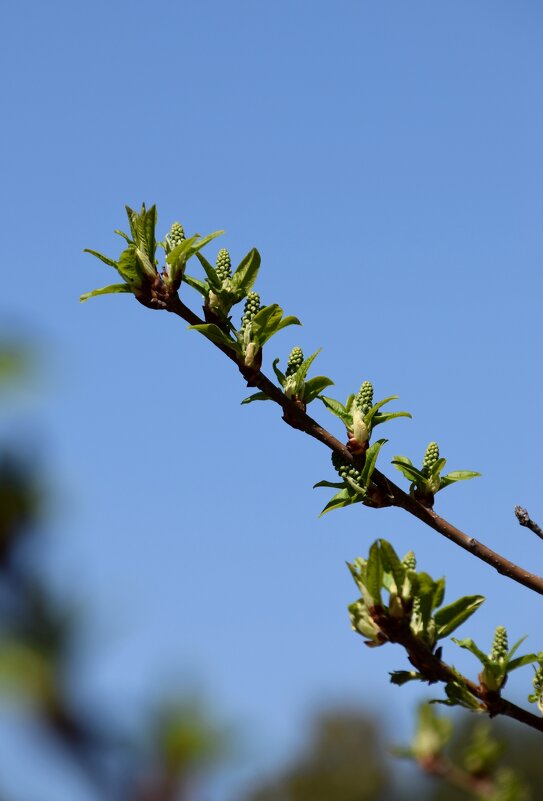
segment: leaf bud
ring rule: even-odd
[[[365,422],[364,417],[365,413],[359,406],[354,406],[352,414],[353,425],[352,432],[353,437],[360,445],[364,446],[368,443],[370,436],[370,432],[368,427]]]

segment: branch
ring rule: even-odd
[[[454,526],[404,491],[376,468],[372,478],[387,500],[383,505],[393,505],[403,509],[457,545],[488,564],[501,574],[543,596],[543,578],[526,570],[512,562]],[[348,448],[291,400],[268,378],[260,370],[256,373],[248,370],[233,351],[222,345],[215,343],[218,348],[237,365],[249,386],[257,387],[282,408],[284,421],[292,427],[302,431],[322,443],[345,460],[352,463],[354,459]],[[205,322],[201,319],[174,294],[168,298],[166,309],[180,317],[191,325],[199,325]]]
[[[470,680],[460,674],[450,665],[440,659],[440,650],[434,653],[428,649],[427,645],[414,635],[405,619],[393,619],[382,607],[376,606],[369,609],[372,617],[388,640],[401,645],[405,648],[410,662],[429,684],[439,682],[447,684],[461,682],[471,694],[481,702],[481,710],[487,713],[491,717],[502,715],[509,717],[543,733],[543,718],[532,713],[503,698],[498,691],[490,691],[485,687]]]
[[[524,508],[520,506],[516,506],[514,511],[520,525],[528,528],[538,536],[543,539],[543,529],[534,521],[530,517],[528,511]]]

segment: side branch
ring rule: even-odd
[[[376,469],[371,477],[381,491],[389,504],[403,509],[440,534],[488,564],[501,574],[543,596],[543,578],[522,568],[463,532],[428,508],[403,490],[382,473]],[[260,370],[256,373],[247,370],[235,352],[224,345],[215,343],[218,348],[237,365],[249,386],[257,387],[282,408],[284,422],[321,442],[348,462],[353,462],[353,455],[348,448],[291,400],[268,378]],[[176,294],[168,298],[167,310],[180,317],[191,325],[200,325],[205,322],[182,302]],[[543,731],[543,720],[540,729]],[[519,708],[519,714],[524,711]]]
[[[538,536],[543,539],[543,529],[534,521],[530,517],[528,511],[524,508],[520,506],[515,506],[515,514],[517,518],[520,525],[528,528],[534,533]]]
[[[501,697],[499,691],[491,691],[461,675],[450,665],[440,659],[440,649],[435,653],[431,652],[425,644],[415,636],[403,620],[395,620],[380,607],[373,607],[370,612],[380,629],[386,636],[390,642],[400,644],[406,651],[410,662],[429,684],[437,683],[454,684],[460,681],[470,694],[481,702],[480,711],[484,711],[491,717],[502,715],[513,719],[543,733],[543,718],[532,713]]]

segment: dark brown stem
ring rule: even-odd
[[[543,596],[543,578],[524,569],[494,551],[445,520],[404,491],[378,470],[374,470],[372,478],[386,500],[383,504],[393,505],[404,509],[434,530],[494,568],[497,572]],[[292,401],[268,378],[261,372],[250,376],[250,385],[258,388],[282,408],[284,420],[290,425],[316,439],[338,454],[347,461],[353,463],[353,456],[349,449]],[[179,316],[191,325],[199,325],[205,323],[175,295],[169,299],[167,310]],[[247,374],[235,351],[224,345],[216,346],[236,364],[247,380]]]
[[[516,506],[514,511],[520,525],[528,528],[534,533],[538,536],[543,539],[543,530],[536,522],[531,519],[527,510],[520,506]]]

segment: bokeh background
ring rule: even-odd
[[[540,600],[395,510],[346,509],[318,520],[327,492],[310,487],[333,474],[325,449],[285,426],[271,404],[239,405],[248,392],[233,367],[201,337],[167,314],[151,314],[126,294],[77,303],[80,293],[114,281],[107,267],[81,251],[88,246],[117,257],[123,243],[111,231],[126,227],[123,206],[158,203],[160,235],[179,219],[188,232],[227,229],[222,241],[236,263],[254,245],[263,256],[259,293],[302,319],[303,329],[286,329],[267,348],[267,365],[299,343],[307,354],[323,345],[318,371],[335,379],[332,395],[342,400],[369,377],[379,397],[395,393],[414,419],[391,422],[382,464],[401,453],[419,461],[428,441],[436,438],[451,469],[478,469],[484,477],[447,489],[439,499],[439,512],[504,555],[538,573],[541,544],[515,521],[512,508],[519,502],[540,518],[541,382],[542,133],[543,11],[538,2],[323,2],[173,1],[28,2],[3,4],[1,163],[4,290],[0,302],[2,342],[28,349],[33,363],[22,383],[3,394],[2,446],[38,475],[43,498],[38,535],[20,558],[59,607],[76,620],[66,680],[74,707],[143,742],[159,711],[181,701],[219,735],[200,797],[216,801],[243,797],[305,747],[312,716],[331,708],[368,715],[381,724],[369,741],[402,742],[409,737],[416,705],[428,690],[388,685],[388,670],[404,667],[402,653],[392,647],[369,651],[351,631],[345,607],[357,596],[345,566],[378,536],[388,537],[399,551],[416,550],[421,568],[448,578],[448,598],[481,591],[489,600],[462,631],[486,647],[498,623],[538,651]],[[1,720],[0,797],[26,801],[102,797],[11,698]],[[532,676],[525,669],[508,686],[510,698],[524,704]],[[471,656],[450,645],[444,655],[468,672],[477,669]],[[342,428],[315,403],[312,412],[339,436]],[[392,780],[418,782],[416,771]]]

